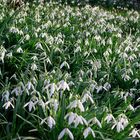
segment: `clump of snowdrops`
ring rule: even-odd
[[[58,2],[49,2],[44,4],[26,3],[21,8],[16,10],[7,8],[5,0],[0,3],[0,82],[0,136],[1,140],[11,139],[18,140],[24,139],[51,140],[71,139],[72,140],[82,139],[111,140],[122,140],[130,138],[140,138],[140,132],[139,128],[140,114],[139,105],[140,99],[139,95],[140,89],[140,61],[140,14],[133,10],[119,13],[118,11],[108,11],[98,7],[92,7],[89,5],[82,7],[72,7],[68,5],[63,5]]]

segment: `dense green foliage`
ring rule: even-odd
[[[137,11],[124,9],[121,13],[118,10],[108,11],[99,7],[93,7],[86,5],[82,7],[66,5],[63,5],[58,2],[48,2],[44,4],[28,3],[24,4],[19,8],[14,9],[7,7],[7,2],[1,2],[0,5],[0,92],[0,140],[32,140],[30,139],[43,140],[71,139],[80,140],[86,139],[107,140],[123,140],[134,137],[140,137],[139,123],[140,119],[140,108],[139,110],[140,94],[140,41],[140,15]]]

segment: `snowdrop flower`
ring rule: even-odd
[[[14,88],[11,93],[11,94],[15,93],[17,97],[20,93],[21,95],[22,90],[21,92],[21,87],[20,86],[15,88]]]
[[[31,56],[31,60],[36,61],[38,60],[37,56],[33,56],[32,58]]]
[[[27,90],[34,90],[35,89],[34,86],[31,81],[28,81],[28,83],[26,85]]]
[[[111,114],[107,114],[107,115],[104,120],[108,122],[106,123],[109,123],[113,121],[114,123],[115,121],[115,119],[113,115]]]
[[[51,97],[54,93],[56,88],[57,88],[55,84],[56,83],[52,83],[50,86],[50,95]]]
[[[123,130],[124,130],[124,129],[128,124],[128,120],[125,114],[120,114],[118,117],[117,121],[115,121],[114,126],[113,124],[112,129],[114,129],[116,127],[118,133]]]
[[[24,109],[27,105],[29,109],[29,112],[31,112],[33,108],[35,111],[35,106],[37,102],[38,101],[34,102],[31,100],[25,104],[24,107]]]
[[[34,71],[38,69],[36,64],[34,63],[31,64],[31,69]]]
[[[83,103],[87,101],[88,99],[93,105],[94,103],[94,102],[89,91],[86,92],[88,93],[85,93],[83,97],[81,102]]]
[[[140,130],[139,130],[136,128],[135,127],[129,135],[129,136],[133,136],[131,137],[135,138],[137,137],[140,138]]]
[[[136,86],[139,82],[139,78],[138,80],[137,78],[132,81]]]
[[[93,134],[92,135],[95,139],[95,134],[93,130],[92,131],[91,127],[89,127],[85,129],[83,133],[84,137],[85,140],[87,138],[89,134]]]
[[[68,128],[64,128],[60,133],[58,137],[58,140],[60,140],[65,136],[63,135],[67,134],[71,140],[74,140],[74,137],[70,130]]]
[[[99,42],[101,40],[101,36],[98,35],[97,37],[97,35],[93,38],[95,38],[95,40]]]
[[[67,115],[63,118],[67,119],[68,117],[68,124],[71,125],[73,123],[76,116],[76,114],[72,112],[67,113],[69,114],[65,114]]]
[[[46,107],[45,109],[45,104],[43,100],[39,99],[41,100],[38,100],[38,105],[41,106],[44,111],[45,111]]]
[[[107,82],[106,82],[103,87],[107,92],[111,87],[111,85]]]
[[[87,127],[88,124],[86,120],[84,120],[86,119],[82,117],[82,116],[72,112],[68,113],[65,117],[66,120],[68,117],[68,123],[70,126],[73,122],[75,125],[75,129],[79,124],[84,125],[84,123]]]
[[[91,119],[88,121],[88,124],[92,124],[90,125],[97,124],[101,129],[102,127],[102,126],[99,120],[95,117]]]
[[[45,90],[49,90],[50,92],[49,96],[48,94],[49,98],[53,95],[54,95],[54,93],[57,88],[57,85],[56,87],[55,83],[50,84],[48,83],[43,90],[44,91]]]
[[[120,122],[116,122],[115,126],[116,125],[117,132],[119,132],[125,129],[124,128],[124,127],[122,123]],[[112,128],[113,130],[113,127]]]
[[[57,99],[51,99],[45,103],[45,106],[49,104],[52,106],[55,112],[58,110],[59,103]]]
[[[74,53],[81,52],[81,47],[79,46],[78,45],[74,51]]]
[[[23,53],[23,50],[20,46],[17,50],[18,53]]]
[[[88,124],[86,120],[80,115],[81,116],[76,115],[76,117],[74,121],[75,127],[76,128],[79,124],[83,125],[84,123],[87,127]]]
[[[55,124],[56,124],[54,119],[50,116],[47,118],[47,123],[50,128],[51,130],[52,128]]]
[[[25,40],[27,40],[27,42],[30,38],[31,37],[27,34],[26,36],[25,34]]]
[[[130,76],[125,73],[121,75],[123,76],[122,77],[124,81],[127,81],[131,80]]]
[[[135,109],[131,104],[126,108],[131,111],[135,111]]]
[[[108,51],[108,50],[104,52],[103,55],[106,59],[109,55],[110,55]]]
[[[19,33],[19,30],[17,28],[13,27],[11,27],[10,30],[11,33]]]
[[[83,105],[81,101],[79,99],[77,102],[77,106],[81,111],[82,112],[86,111],[85,110]]]
[[[7,109],[11,106],[13,109],[14,107],[14,105],[12,103],[12,99],[8,101],[2,106],[6,109]]]
[[[69,92],[70,89],[68,84],[63,80],[59,82],[58,85],[58,90],[62,89],[62,90],[66,91],[64,90],[68,90]]]
[[[58,109],[59,104],[58,100],[54,99],[53,103],[54,111],[56,112]]]
[[[67,107],[68,108],[66,109],[71,108],[69,109],[76,108],[78,107],[82,113],[83,112],[85,111],[85,110],[83,105],[81,101],[79,100],[74,100],[74,101],[70,103]]]
[[[40,49],[43,50],[43,48],[40,42],[36,43],[35,47],[36,45],[36,49]]]
[[[4,58],[6,51],[6,49],[2,46],[0,46],[0,62],[1,60],[3,64],[4,62]]]

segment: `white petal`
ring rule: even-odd
[[[89,127],[85,129],[83,133],[84,137],[85,140],[89,134],[90,130]]]
[[[74,137],[71,131],[67,128],[66,127],[66,132],[69,136],[71,140],[74,140]]]
[[[75,114],[73,113],[69,116],[68,123],[69,125],[73,122],[75,118]]]
[[[60,133],[58,137],[58,140],[61,140],[65,134],[66,133],[66,129],[67,128],[63,129]]]
[[[85,111],[85,110],[83,105],[81,101],[79,99],[78,102],[78,106],[82,113],[83,112]]]

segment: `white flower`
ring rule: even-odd
[[[31,37],[27,34],[26,36],[25,34],[25,40],[29,40],[30,38]]]
[[[136,86],[139,82],[139,78],[138,80],[137,78],[132,81]]]
[[[81,52],[81,47],[80,46],[76,47],[76,49],[74,51],[74,53]]]
[[[45,104],[43,100],[42,102],[41,98],[39,101],[38,99],[38,105],[42,107],[43,110],[45,110]]]
[[[74,140],[74,137],[70,130],[68,128],[64,128],[60,133],[58,137],[58,140],[61,140],[66,133],[70,138],[72,140]]]
[[[47,118],[47,123],[50,128],[51,130],[52,128],[55,124],[56,124],[54,119],[50,116]]]
[[[17,50],[18,53],[23,53],[23,51],[21,47],[20,46]]]
[[[81,101],[79,100],[74,100],[74,101],[70,103],[67,107],[68,108],[72,109],[73,108],[77,108],[78,107],[82,113],[83,112],[85,111],[85,110],[83,105]]]
[[[3,64],[4,63],[4,59],[6,51],[6,49],[2,46],[0,46],[0,62],[1,60]]]
[[[53,104],[54,109],[55,113],[58,109],[59,103],[58,102],[55,98]]]
[[[19,29],[14,27],[11,27],[10,30],[11,33],[15,33],[19,34]]]
[[[65,91],[66,90],[68,90],[69,92],[70,89],[68,84],[63,80],[59,82],[58,85],[58,90],[61,89]]]
[[[11,94],[15,93],[17,97],[20,93],[21,95],[21,87],[19,87],[21,86],[17,87],[12,90]]]
[[[127,81],[131,80],[130,76],[125,73],[121,75],[123,76],[122,77],[124,81]]]
[[[116,125],[117,132],[121,132],[120,131],[124,130],[124,127],[121,122],[117,122]]]
[[[49,106],[52,106],[55,112],[57,111],[59,103],[57,99],[51,99],[45,103],[45,106],[49,104],[51,105]]]
[[[34,86],[31,81],[28,81],[27,86],[26,84],[27,90],[31,90],[29,89],[34,90],[35,89]]]
[[[50,92],[50,96],[52,96],[54,94],[56,87],[55,83],[52,83],[51,86]]]
[[[85,110],[83,105],[81,101],[79,99],[77,102],[77,106],[81,111],[82,112],[86,111]]]
[[[31,112],[33,108],[35,111],[35,106],[37,102],[34,102],[31,100],[25,104],[24,107],[28,106],[29,110],[29,112]]]
[[[8,109],[11,105],[12,108],[14,108],[14,106],[11,102],[10,100],[8,101],[2,106],[6,108],[4,109]]]
[[[112,127],[113,130],[116,126],[117,132],[121,132],[123,129],[124,131],[124,129],[128,124],[128,120],[125,114],[120,114],[117,119],[117,121],[115,121],[113,126]]]
[[[128,124],[128,120],[126,115],[124,114],[120,114],[118,117],[118,119],[123,125],[125,128]]]
[[[102,126],[99,120],[95,117],[91,119],[88,121],[88,124],[92,124],[90,125],[97,124],[101,129]]]
[[[76,116],[76,114],[72,112],[70,112],[65,117],[66,120],[68,118],[68,124],[70,125],[71,124],[73,123]],[[68,117],[69,117],[69,118]]]
[[[37,65],[34,63],[31,64],[31,68],[33,71],[37,70]]]
[[[101,36],[97,35],[93,38],[95,38],[95,40],[99,42],[101,40]]]
[[[88,99],[93,105],[94,102],[91,96],[90,92],[86,92],[88,93],[85,93],[83,97],[81,102],[83,103],[87,101]]]
[[[106,120],[108,124],[109,123],[112,121],[115,121],[115,119],[113,115],[111,114],[107,114],[106,118],[105,116],[105,122]]]
[[[38,60],[37,56],[33,56],[32,58],[31,56],[31,60],[36,61]]]
[[[36,43],[35,47],[36,45],[36,49],[40,49],[43,50],[43,48],[40,42]]]
[[[106,82],[103,87],[107,92],[111,87],[111,85],[107,82]]]
[[[140,130],[139,130],[136,128],[135,127],[129,135],[130,136],[134,137],[133,138],[137,137],[140,138]]]
[[[76,115],[76,117],[74,121],[75,125],[75,129],[79,124],[83,125],[84,123],[87,127],[88,124],[86,120],[80,115],[81,116]]]
[[[88,123],[87,122],[82,116],[72,112],[68,113],[65,117],[66,120],[68,117],[68,123],[70,126],[73,122],[75,125],[76,128],[79,124],[83,125],[84,123],[87,127]]]
[[[135,111],[135,108],[130,104],[127,108],[128,110]]]
[[[93,130],[92,131],[91,127],[89,127],[85,129],[83,133],[84,137],[84,139],[86,139],[90,133],[91,133],[94,138],[95,138],[95,134]]]

